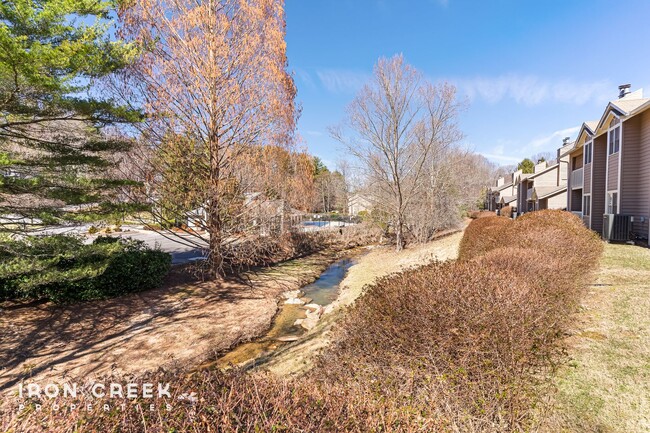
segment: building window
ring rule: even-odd
[[[609,131],[608,147],[609,151],[608,150],[609,155],[619,152],[620,148],[620,126],[619,126]]]
[[[592,162],[592,154],[593,142],[590,142],[584,145],[584,165],[588,164]]]
[[[618,194],[617,192],[607,193],[607,209],[608,209],[607,213],[612,214],[617,214],[618,212]]]
[[[582,210],[583,216],[588,216],[590,215],[591,203],[591,196],[586,194],[583,198],[583,208]]]

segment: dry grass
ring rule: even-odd
[[[632,246],[608,244],[605,249],[597,279],[583,300],[581,311],[575,315],[571,335],[567,340],[569,360],[559,372],[555,382],[557,390],[552,399],[553,409],[543,428],[545,432],[624,433],[650,432],[650,250]]]

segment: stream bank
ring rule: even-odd
[[[229,368],[234,365],[245,369],[262,368],[279,375],[300,375],[310,369],[313,355],[325,347],[329,342],[331,328],[343,314],[345,307],[350,306],[377,278],[412,267],[424,265],[436,260],[443,261],[457,258],[459,245],[463,234],[461,229],[442,232],[438,238],[426,244],[412,246],[397,254],[391,247],[366,247],[364,253],[354,252],[350,262],[343,263],[346,259],[339,260],[329,267],[315,282],[304,287],[299,291],[288,291],[283,293],[285,300],[269,331],[261,337],[250,342],[239,345],[215,361],[205,364],[200,368]]]
[[[458,256],[459,245],[463,235],[465,224],[462,229],[449,230],[440,234],[436,239],[425,244],[410,246],[398,254],[392,247],[371,247],[368,253],[358,258],[357,263],[352,266],[341,283],[338,298],[324,308],[323,313],[315,327],[307,332],[298,340],[277,349],[271,356],[256,365],[279,376],[299,376],[306,373],[311,368],[314,355],[326,348],[330,341],[332,328],[345,312],[345,308],[352,305],[376,279],[408,268],[420,266],[436,261],[455,260]]]
[[[5,303],[0,306],[0,330],[6,338],[0,338],[0,391],[11,390],[20,380],[42,381],[60,381],[67,377],[78,377],[84,380],[108,374],[125,375],[142,373],[160,368],[189,369],[242,342],[264,334],[269,329],[278,309],[278,299],[283,292],[296,290],[312,282],[334,261],[341,257],[341,253],[333,248],[246,273],[241,280],[199,281],[189,275],[173,272],[163,288],[104,300],[66,305],[47,303]]]
[[[277,350],[289,343],[299,340],[312,329],[316,327],[326,307],[336,300],[339,294],[339,284],[345,277],[349,268],[353,266],[369,250],[359,248],[348,252],[326,268],[315,281],[298,289],[283,292],[278,307],[278,312],[274,317],[270,328],[263,336],[238,345],[221,357],[202,366],[202,368],[209,368],[213,367],[225,369],[235,366],[243,368],[249,368],[265,362],[272,357]]]

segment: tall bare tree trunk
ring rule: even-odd
[[[208,9],[209,49],[209,82],[210,90],[208,143],[210,160],[210,181],[212,188],[212,198],[210,199],[208,220],[209,246],[209,271],[212,276],[217,278],[223,274],[223,254],[222,223],[221,218],[220,169],[219,160],[220,156],[218,135],[219,127],[217,120],[218,111],[217,88],[217,72],[215,66],[215,25],[213,0],[210,0]]]

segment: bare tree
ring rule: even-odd
[[[149,156],[141,177],[148,180],[146,193],[160,216],[190,214],[193,210],[201,209],[195,220],[208,233],[207,248],[210,272],[218,276],[224,272],[224,247],[237,241],[235,234],[242,231],[242,214],[246,212],[247,194],[255,187],[251,174],[251,162],[264,161],[259,149],[268,143],[285,147],[291,143],[297,111],[294,104],[295,86],[287,68],[285,33],[284,2],[279,0],[135,0],[123,3],[118,15],[123,23],[121,36],[141,47],[141,54],[125,76],[124,98],[143,107],[148,120],[140,127]],[[182,241],[204,248],[206,240],[200,236],[185,236]]]
[[[436,205],[422,197],[422,192],[436,183],[436,168],[445,151],[462,137],[455,120],[462,105],[457,99],[455,88],[448,84],[434,85],[425,80],[419,72],[405,62],[402,56],[398,55],[390,59],[380,58],[374,69],[374,76],[348,107],[346,120],[343,127],[331,128],[332,136],[345,145],[350,153],[361,162],[369,190],[366,197],[373,202],[373,207],[388,215],[396,238],[396,248],[399,252],[405,244],[405,232],[409,225],[409,217],[415,207],[424,206],[430,208]]]
[[[557,156],[556,154],[557,153],[545,151],[547,152],[542,152],[535,154],[531,156],[531,160],[536,164],[537,164],[544,161],[550,161],[555,160]]]

